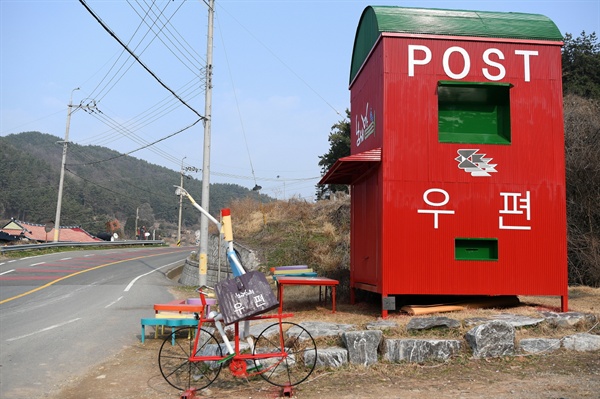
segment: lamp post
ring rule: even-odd
[[[68,105],[68,109],[66,126],[65,137],[63,144],[62,164],[61,165],[60,177],[58,195],[57,206],[54,225],[55,224],[54,238],[53,241],[58,242],[60,238],[60,223],[62,200],[63,189],[66,160],[69,135],[70,121],[73,107],[72,102],[73,92],[80,89],[76,88],[71,91],[70,101]]]
[[[139,240],[141,239],[139,234],[138,233],[138,227],[139,211],[139,207],[136,208],[135,226],[135,235],[137,240]]]
[[[282,179],[283,183],[283,199],[285,202],[286,198],[285,187],[286,184],[285,179]],[[277,179],[281,178],[280,177],[280,175],[277,175]]]
[[[179,213],[178,226],[177,243],[178,247],[181,243],[181,236],[182,214],[182,202],[183,194],[179,194]],[[181,172],[180,187],[184,188],[183,187],[183,162],[186,157],[185,156],[182,158],[181,165]]]

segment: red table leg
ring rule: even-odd
[[[279,308],[279,313],[282,313],[283,307],[283,284],[279,283],[278,286],[278,290]]]
[[[334,284],[332,287],[331,285],[332,301],[332,313],[335,313],[336,309],[336,287]]]

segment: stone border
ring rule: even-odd
[[[460,354],[463,350],[470,349],[474,358],[487,358],[519,355],[524,354],[540,354],[553,352],[561,348],[578,351],[600,351],[600,335],[585,333],[572,334],[559,339],[541,338],[533,338],[523,339],[516,343],[516,328],[523,327],[524,319],[539,320],[535,323],[547,322],[551,324],[559,320],[572,326],[574,321],[592,321],[597,324],[596,315],[573,312],[560,313],[544,312],[545,316],[538,319],[528,318],[524,316],[502,314],[495,320],[483,320],[465,334],[464,340],[426,339],[403,338],[399,339],[383,337],[382,329],[397,328],[397,324],[386,320],[368,324],[366,330],[357,330],[355,325],[318,322],[303,322],[299,324],[310,332],[314,339],[325,337],[340,337],[344,347],[334,346],[318,349],[316,363],[318,367],[329,367],[334,368],[349,364],[368,366],[379,361],[423,363],[429,361],[445,361]],[[444,325],[449,319],[445,317],[414,318],[428,323],[433,321],[436,326]],[[315,353],[306,353],[306,361],[312,361]],[[407,329],[422,329],[418,327],[410,328],[407,324]]]

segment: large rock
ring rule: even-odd
[[[587,333],[581,333],[564,337],[563,342],[563,346],[567,349],[584,352],[585,351],[591,351],[600,350],[600,336]]]
[[[419,317],[417,318],[412,318],[409,322],[406,327],[407,330],[420,330],[436,328],[442,327],[451,328],[459,328],[462,324],[457,320],[446,317]]]
[[[325,337],[340,336],[347,331],[355,330],[357,326],[350,324],[327,323],[325,322],[303,322],[298,323],[303,327],[310,333],[313,338]]]
[[[520,347],[524,352],[537,354],[544,353],[548,353],[560,349],[561,345],[561,340],[559,339],[533,338],[528,339],[522,339],[519,344]]]
[[[577,325],[586,322],[591,323],[595,323],[597,319],[593,314],[582,313],[578,312],[565,312],[561,313],[553,312],[546,312],[539,312],[546,320],[550,325],[557,327],[569,327]]]
[[[467,326],[471,326],[489,322],[495,320],[508,322],[515,327],[535,326],[547,320],[543,317],[535,318],[516,314],[502,313],[503,314],[498,314],[488,317],[481,317],[465,319],[463,323]]]
[[[514,327],[518,327],[535,326],[545,321],[544,317],[535,318],[521,315],[506,313],[501,313],[503,314],[498,314],[491,316],[491,319],[494,320],[504,321],[510,324]]]
[[[367,331],[368,330],[383,330],[394,329],[398,328],[398,324],[396,322],[388,320],[376,320],[378,321],[368,323],[366,326]]]
[[[459,352],[461,348],[461,341],[455,340],[436,340],[432,339],[428,340],[422,339],[384,339],[383,358],[388,361],[395,362],[406,361],[420,363],[430,360],[446,360]]]
[[[467,326],[474,326],[492,321],[493,320],[487,317],[475,317],[473,318],[468,318],[463,320],[464,325]]]
[[[305,363],[310,364],[315,360],[315,354],[316,356],[316,367],[328,367],[337,368],[342,366],[348,363],[348,350],[344,348],[338,347],[327,347],[329,348],[317,349],[316,354],[313,350],[305,352]]]
[[[515,354],[515,328],[509,323],[502,321],[493,321],[475,327],[466,333],[465,338],[473,351],[473,357],[478,358],[509,356]]]
[[[349,363],[358,364],[366,366],[376,363],[378,360],[378,350],[383,334],[381,330],[370,330],[366,331],[350,331],[342,334],[342,339],[348,351]]]

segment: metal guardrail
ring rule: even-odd
[[[9,245],[0,247],[0,254],[7,252],[28,250],[35,249],[42,249],[60,247],[72,247],[117,246],[127,246],[150,245],[163,245],[166,243],[162,240],[126,240],[122,241],[108,241],[86,242],[52,242],[40,244]]]

